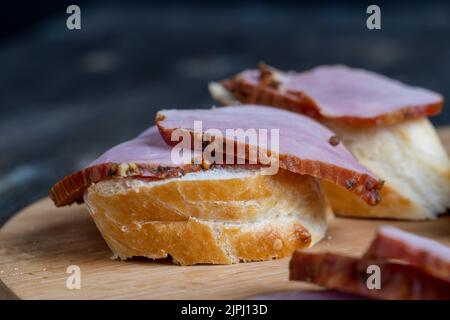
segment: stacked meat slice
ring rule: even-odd
[[[319,253],[300,251],[295,252],[290,263],[290,279],[314,283],[324,287],[377,299],[450,299],[450,248],[435,241],[425,238],[391,227],[383,227],[378,230],[375,238],[362,258],[350,257],[333,253]],[[371,286],[369,277],[378,276],[380,281],[379,286]],[[379,270],[379,276],[374,273],[375,269]]]

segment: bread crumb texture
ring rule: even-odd
[[[426,117],[393,125],[367,126],[360,127],[356,126],[339,124],[330,121],[324,123],[339,135],[348,149],[353,153],[360,163],[368,168],[385,181],[385,185],[381,191],[381,203],[376,206],[369,206],[343,188],[324,181],[323,185],[335,214],[343,216],[416,220],[432,219],[441,213],[445,213],[450,204],[450,162],[447,154],[439,139],[434,127]]]

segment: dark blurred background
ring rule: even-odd
[[[259,2],[227,1],[222,3],[209,1],[61,1],[17,2],[1,6],[0,13],[0,224],[19,209],[46,195],[52,184],[64,176],[86,165],[109,147],[132,137],[153,123],[155,112],[161,108],[210,107],[213,103],[207,91],[207,82],[225,77],[263,61],[283,69],[303,70],[317,65],[341,63],[374,70],[408,83],[429,88],[450,97],[450,4],[444,1],[373,2],[357,1],[332,2],[324,1],[301,2],[297,1]],[[371,4],[380,4],[382,14],[382,30],[369,31],[366,27],[366,7]],[[70,31],[66,27],[66,7],[74,3],[81,7],[81,30]],[[450,124],[450,110],[432,119],[436,125]]]

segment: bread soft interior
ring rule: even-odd
[[[262,175],[259,169],[218,168],[210,170],[187,174],[183,177],[157,181],[132,178],[119,178],[102,181],[89,187],[84,197],[92,217],[107,243],[116,256],[125,259],[135,256],[142,256],[156,259],[171,256],[175,262],[184,265],[203,263],[228,264],[243,261],[264,260],[289,256],[294,249],[309,247],[322,238],[326,231],[327,221],[331,214],[331,210],[318,181],[312,177],[299,175],[280,169],[277,175]]]
[[[346,190],[330,183],[323,182],[324,188],[336,215],[358,217],[369,217],[418,220],[434,218],[437,214],[446,212],[446,208],[450,207],[450,161],[431,122],[426,118],[421,118],[392,125],[364,126],[344,125],[329,121],[324,123],[340,136],[346,146],[364,166],[386,181],[381,192],[382,200],[378,206],[369,206]]]

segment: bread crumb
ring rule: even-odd
[[[207,170],[211,167],[211,163],[205,160],[204,161],[203,159],[202,164],[203,169]]]
[[[273,244],[273,249],[279,251],[277,250],[281,250],[283,247],[283,243],[281,239],[276,239]]]
[[[118,168],[118,172],[120,176],[125,177],[127,174],[127,172],[129,168],[127,163],[121,163]]]
[[[137,169],[137,165],[133,162],[131,162],[128,164],[129,168],[129,169],[136,170]]]

